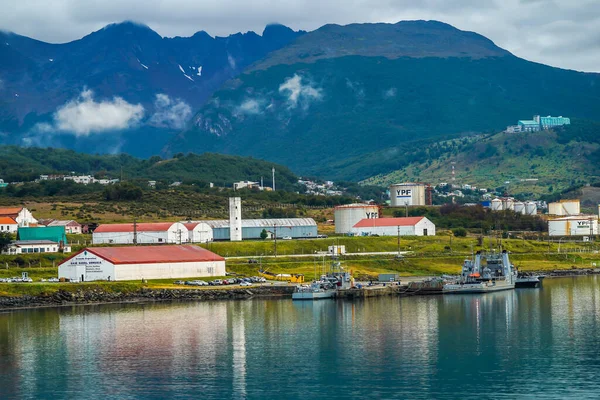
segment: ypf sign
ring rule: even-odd
[[[398,203],[403,204],[412,205],[412,189],[396,189],[396,198],[398,201]]]

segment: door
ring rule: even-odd
[[[427,229],[423,229],[423,236],[428,236],[428,232]]]

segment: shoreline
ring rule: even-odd
[[[51,294],[14,296],[0,297],[0,313],[9,311],[87,305],[122,304],[170,301],[204,301],[227,300],[247,300],[258,297],[265,298],[290,298],[296,285],[279,285],[247,288],[236,287],[232,288],[206,289],[161,289],[143,288],[128,292],[113,292],[98,288],[84,289],[73,286],[74,292],[61,289]],[[527,271],[528,274],[537,275],[544,275],[545,279],[599,275],[600,269],[591,269],[577,269],[542,271]],[[401,280],[417,281],[430,277],[426,276],[420,277],[412,276],[410,277],[401,277]],[[345,299],[371,297],[365,294],[361,296],[352,295]],[[427,295],[423,293],[419,295]]]

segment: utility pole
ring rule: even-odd
[[[405,217],[408,217],[408,203],[405,203]]]
[[[398,234],[397,238],[398,252],[398,257],[400,257],[400,228],[399,224],[397,228]]]
[[[277,237],[276,224],[274,224],[274,256],[277,257]]]
[[[133,244],[136,245],[137,245],[137,221],[134,217],[133,228]]]

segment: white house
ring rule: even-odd
[[[101,247],[84,249],[62,262],[58,267],[59,277],[75,281],[120,280],[164,279],[225,276],[225,258],[200,247],[191,245],[182,245],[180,246],[148,246],[126,247]]]
[[[387,218],[365,219],[361,220],[353,226],[351,231],[356,235],[366,235],[393,236],[435,236],[435,225],[425,217],[404,217],[402,218]]]
[[[138,244],[181,244],[189,241],[189,235],[188,230],[182,223],[176,222],[166,222],[164,223],[138,223],[134,225],[133,223],[125,224],[104,224],[99,226],[94,230],[92,240],[93,244],[134,244],[135,241]]]
[[[201,222],[190,222],[186,223],[183,223],[188,230],[189,235],[188,240],[191,243],[205,243],[213,241],[213,231],[211,227],[207,223]]]
[[[60,248],[59,243],[48,240],[19,240],[11,242],[11,243],[7,250],[3,251],[2,254],[14,255],[18,254],[41,253],[54,253],[59,252]],[[70,246],[66,246],[63,248],[63,252],[70,252],[71,250]]]
[[[4,232],[15,233],[17,232],[18,228],[18,224],[13,218],[9,217],[0,217],[0,233]]]
[[[9,217],[15,220],[18,224],[18,226],[25,227],[32,225],[35,225],[39,222],[33,216],[31,212],[25,207],[11,207],[7,208],[0,208],[0,217]]]

